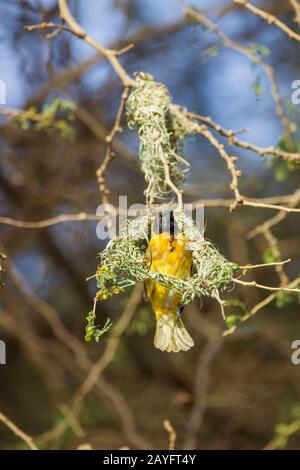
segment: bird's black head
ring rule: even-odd
[[[160,234],[165,233],[169,233],[170,234],[172,238],[174,238],[175,232],[175,221],[173,209],[169,211],[165,212],[159,212],[158,221],[158,233]]]

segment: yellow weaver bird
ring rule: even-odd
[[[146,281],[146,291],[156,316],[156,329],[154,343],[155,347],[163,351],[172,352],[187,351],[195,344],[183,324],[180,314],[182,309],[180,308],[181,298],[180,294],[173,289],[169,289],[150,279]],[[174,239],[174,224],[175,226],[173,211],[170,211],[170,223],[167,231],[161,213],[159,215],[159,227],[158,234],[153,235],[148,246],[146,255],[150,271],[174,276],[183,279],[189,278],[191,275],[192,257],[191,252],[187,248],[187,240],[178,233]]]

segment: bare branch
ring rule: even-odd
[[[164,420],[163,422],[163,426],[164,428],[167,432],[169,436],[169,439],[168,450],[175,450],[175,447],[177,435],[175,430],[170,421],[168,420]]]
[[[272,14],[265,11],[253,5],[249,2],[246,0],[234,0],[234,3],[238,4],[242,6],[250,11],[254,14],[260,17],[264,20],[269,24],[272,24],[276,26],[288,35],[290,38],[300,42],[300,34],[297,33],[292,30],[284,23]]]
[[[117,58],[120,54],[120,51],[116,51],[111,49],[106,48],[99,43],[92,39],[83,29],[77,22],[71,13],[69,9],[67,0],[58,0],[59,9],[62,20],[66,22],[69,26],[73,34],[79,38],[83,40],[90,45],[104,56],[111,64],[117,74],[122,81],[125,87],[135,86],[135,81],[130,77],[122,66]]]
[[[106,136],[105,140],[107,144],[107,148],[105,157],[102,163],[96,172],[97,180],[99,184],[99,189],[102,196],[102,203],[108,203],[109,190],[106,184],[105,179],[105,173],[109,164],[115,155],[113,151],[112,144],[116,134],[122,131],[121,125],[121,121],[122,115],[126,101],[129,92],[129,88],[125,87],[122,95],[118,111],[117,112],[114,124],[110,133]]]
[[[35,444],[33,438],[20,429],[17,425],[13,422],[1,412],[0,413],[0,421],[6,426],[18,437],[23,441],[25,442],[28,447],[32,450],[38,450],[37,446]]]
[[[290,2],[295,11],[295,15],[294,22],[300,25],[300,3],[299,5],[298,0],[290,0]]]
[[[255,282],[257,281],[244,281],[239,279],[233,278],[232,281],[239,284],[246,286],[250,286],[259,288],[264,290],[273,291],[280,291],[292,293],[300,294],[300,289],[298,288],[284,287],[273,287],[262,285]]]
[[[205,123],[212,128],[222,136],[226,137],[229,145],[235,145],[239,147],[253,152],[261,156],[271,155],[282,158],[285,160],[291,161],[300,162],[300,153],[288,152],[284,151],[272,146],[267,147],[263,148],[242,140],[235,137],[237,133],[235,131],[222,128],[219,124],[213,121],[211,117],[206,117],[193,113],[188,112],[187,115],[193,118]]]

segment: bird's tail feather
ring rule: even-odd
[[[194,344],[193,340],[187,331],[185,327],[179,314],[174,314],[170,313],[157,317],[156,330],[154,342],[155,347],[163,351],[172,352],[186,351],[190,349]]]

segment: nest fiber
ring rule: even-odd
[[[165,181],[164,161],[168,164],[171,180],[177,187],[181,186],[185,179],[184,174],[184,166],[189,166],[182,156],[183,142],[186,132],[177,120],[175,116],[169,111],[169,106],[171,99],[167,89],[162,83],[155,82],[151,75],[140,72],[137,76],[137,87],[133,90],[126,103],[128,128],[138,128],[140,143],[139,154],[141,162],[141,167],[148,185],[145,193],[147,198],[164,197],[171,192]]]

